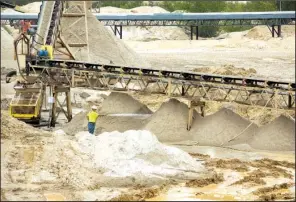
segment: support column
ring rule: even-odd
[[[199,30],[197,25],[196,28],[196,40],[198,40]]]
[[[190,30],[191,38],[189,39],[193,40],[193,26],[190,26]]]
[[[278,37],[281,37],[281,25],[278,25],[278,32],[277,33]]]
[[[288,108],[291,108],[292,106],[292,95],[288,95]]]
[[[53,89],[53,95],[54,101],[52,105],[52,112],[51,117],[52,115],[51,119],[52,117],[50,125],[51,127],[55,127],[56,119],[56,112],[57,102],[57,98],[58,92],[56,92],[56,86],[54,86]]]
[[[182,86],[182,93],[181,93],[183,97],[185,94],[185,89],[183,85]]]
[[[114,33],[116,37],[118,32],[119,35],[121,40],[122,38],[122,25],[114,25]]]
[[[274,37],[274,34],[275,30],[274,25],[272,25],[272,37]]]
[[[120,28],[119,31],[120,39],[122,39],[122,25],[120,25],[119,28]]]
[[[70,122],[72,118],[72,112],[71,99],[71,95],[70,91],[68,92],[66,92],[66,96],[67,102],[66,100],[67,104],[67,116],[68,122]]]
[[[188,115],[187,130],[189,131],[191,129],[193,118],[193,110],[194,108],[192,104],[192,103],[191,99],[188,104],[188,110],[189,108]]]

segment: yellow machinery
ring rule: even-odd
[[[36,83],[32,85],[20,84],[20,83],[15,85],[14,89],[15,89],[16,93],[10,104],[10,108],[9,110],[12,117],[19,119],[26,122],[35,123],[39,123],[41,118],[41,109],[46,86],[38,83]]]

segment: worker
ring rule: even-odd
[[[25,21],[23,27],[23,33],[27,34],[28,30],[31,28],[31,24],[30,21],[26,20]]]
[[[92,111],[87,114],[88,125],[88,129],[89,133],[94,134],[95,128],[95,124],[98,117],[99,116],[97,112],[96,113],[97,107],[95,106],[93,106],[91,107]]]

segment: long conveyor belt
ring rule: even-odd
[[[55,43],[60,23],[60,16],[62,15],[63,9],[63,2],[61,1],[42,1],[42,4],[40,8],[40,12],[38,15],[38,21],[37,30],[31,51],[31,52],[34,56],[36,54],[36,50],[40,49],[42,45],[48,45],[53,46]]]
[[[243,104],[258,106],[265,106],[273,108],[291,109],[295,108],[295,82],[280,81],[261,78],[241,77],[237,76],[190,72],[150,69],[146,68],[130,67],[111,65],[106,65],[95,63],[89,63],[81,61],[65,60],[35,60],[30,61],[28,65],[33,73],[39,70],[48,72],[42,75],[47,78],[50,82],[57,83],[54,85],[65,84],[77,87],[81,86],[86,87],[109,90],[119,90],[128,91],[132,90],[148,92],[152,84],[156,93],[164,93],[172,96],[187,97],[187,98],[202,97],[207,100],[233,102],[232,101]],[[120,84],[116,86],[115,83]]]

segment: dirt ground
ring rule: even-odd
[[[188,153],[195,160],[202,163],[214,175],[204,179],[171,180],[165,184],[146,187],[141,186],[119,187],[114,186],[108,187],[94,186],[90,189],[76,190],[66,184],[56,184],[55,180],[49,181],[27,183],[25,178],[31,178],[34,172],[33,163],[39,161],[45,145],[54,143],[52,134],[31,128],[26,130],[11,122],[5,130],[1,130],[1,157],[6,160],[1,162],[1,168],[7,169],[7,173],[1,172],[1,176],[6,182],[1,184],[1,200],[93,200],[116,200],[120,201],[129,200],[161,200],[239,200],[295,200],[295,151],[257,151],[244,144],[231,148],[212,146],[200,146],[198,141],[188,140],[173,143],[162,141],[163,144],[176,147]],[[295,82],[295,33],[294,26],[283,26],[283,37],[272,39],[267,27],[257,27],[249,31],[224,34],[216,38],[206,39],[195,41],[183,40],[143,40],[136,38],[132,42],[134,36],[130,35],[128,40],[123,40],[130,49],[144,58],[155,68],[176,70],[205,72],[243,76],[265,77]],[[262,116],[257,117],[258,108],[247,108],[232,104],[229,108],[239,115],[260,126],[270,123],[281,115],[291,116],[295,118],[295,113],[270,110],[265,110]],[[173,133],[178,133],[179,137],[185,137],[186,107],[180,108],[174,106],[165,111],[167,127],[171,124],[175,125]],[[137,121],[127,118],[107,118],[100,120],[99,132],[128,129],[141,129]],[[132,93],[131,96],[145,105],[145,112],[156,112],[164,102],[170,100],[167,96]],[[16,69],[12,48],[12,37],[6,35],[6,39],[1,44],[1,53],[2,70]],[[73,111],[86,110],[98,99],[104,100],[96,97],[98,91],[86,90],[90,98],[84,99],[79,95],[84,89],[73,89],[80,101],[73,100]],[[13,96],[12,84],[6,84],[1,82],[1,110],[7,110],[9,101]],[[72,137],[80,130],[86,130],[85,111],[78,116],[73,118],[78,122],[69,124]],[[213,114],[221,109],[226,104],[209,102],[206,106],[206,115]],[[185,113],[183,122],[182,126],[174,121],[173,114],[177,110]],[[278,133],[285,132],[290,134],[281,146],[286,149],[286,143],[292,135],[290,131],[286,132],[285,128],[276,134],[271,126],[269,130],[274,132],[272,141],[276,141]],[[111,112],[117,107],[124,108],[119,97],[115,97],[117,104],[107,105]],[[153,28],[149,32],[155,31],[156,39],[162,38],[162,33],[169,30],[160,31]],[[171,37],[178,39],[185,37],[174,36],[170,33],[176,34],[173,29],[164,37],[167,39]],[[161,129],[161,116],[156,119],[158,126],[155,130]],[[53,167],[60,173],[64,173],[66,180],[67,175],[62,168]],[[65,118],[60,121],[59,129],[64,127]],[[134,101],[130,104],[135,108],[141,108]],[[141,34],[149,33],[144,30],[135,33]],[[185,100],[177,99],[182,103],[187,104]],[[88,175],[88,170],[83,170],[83,174]],[[128,106],[123,112],[130,112]],[[13,135],[13,137],[3,135],[4,133]],[[7,122],[1,120],[1,124],[7,124]],[[210,127],[215,127],[214,123],[210,123]],[[128,126],[122,127],[126,122]],[[112,36],[109,32],[108,36]]]

